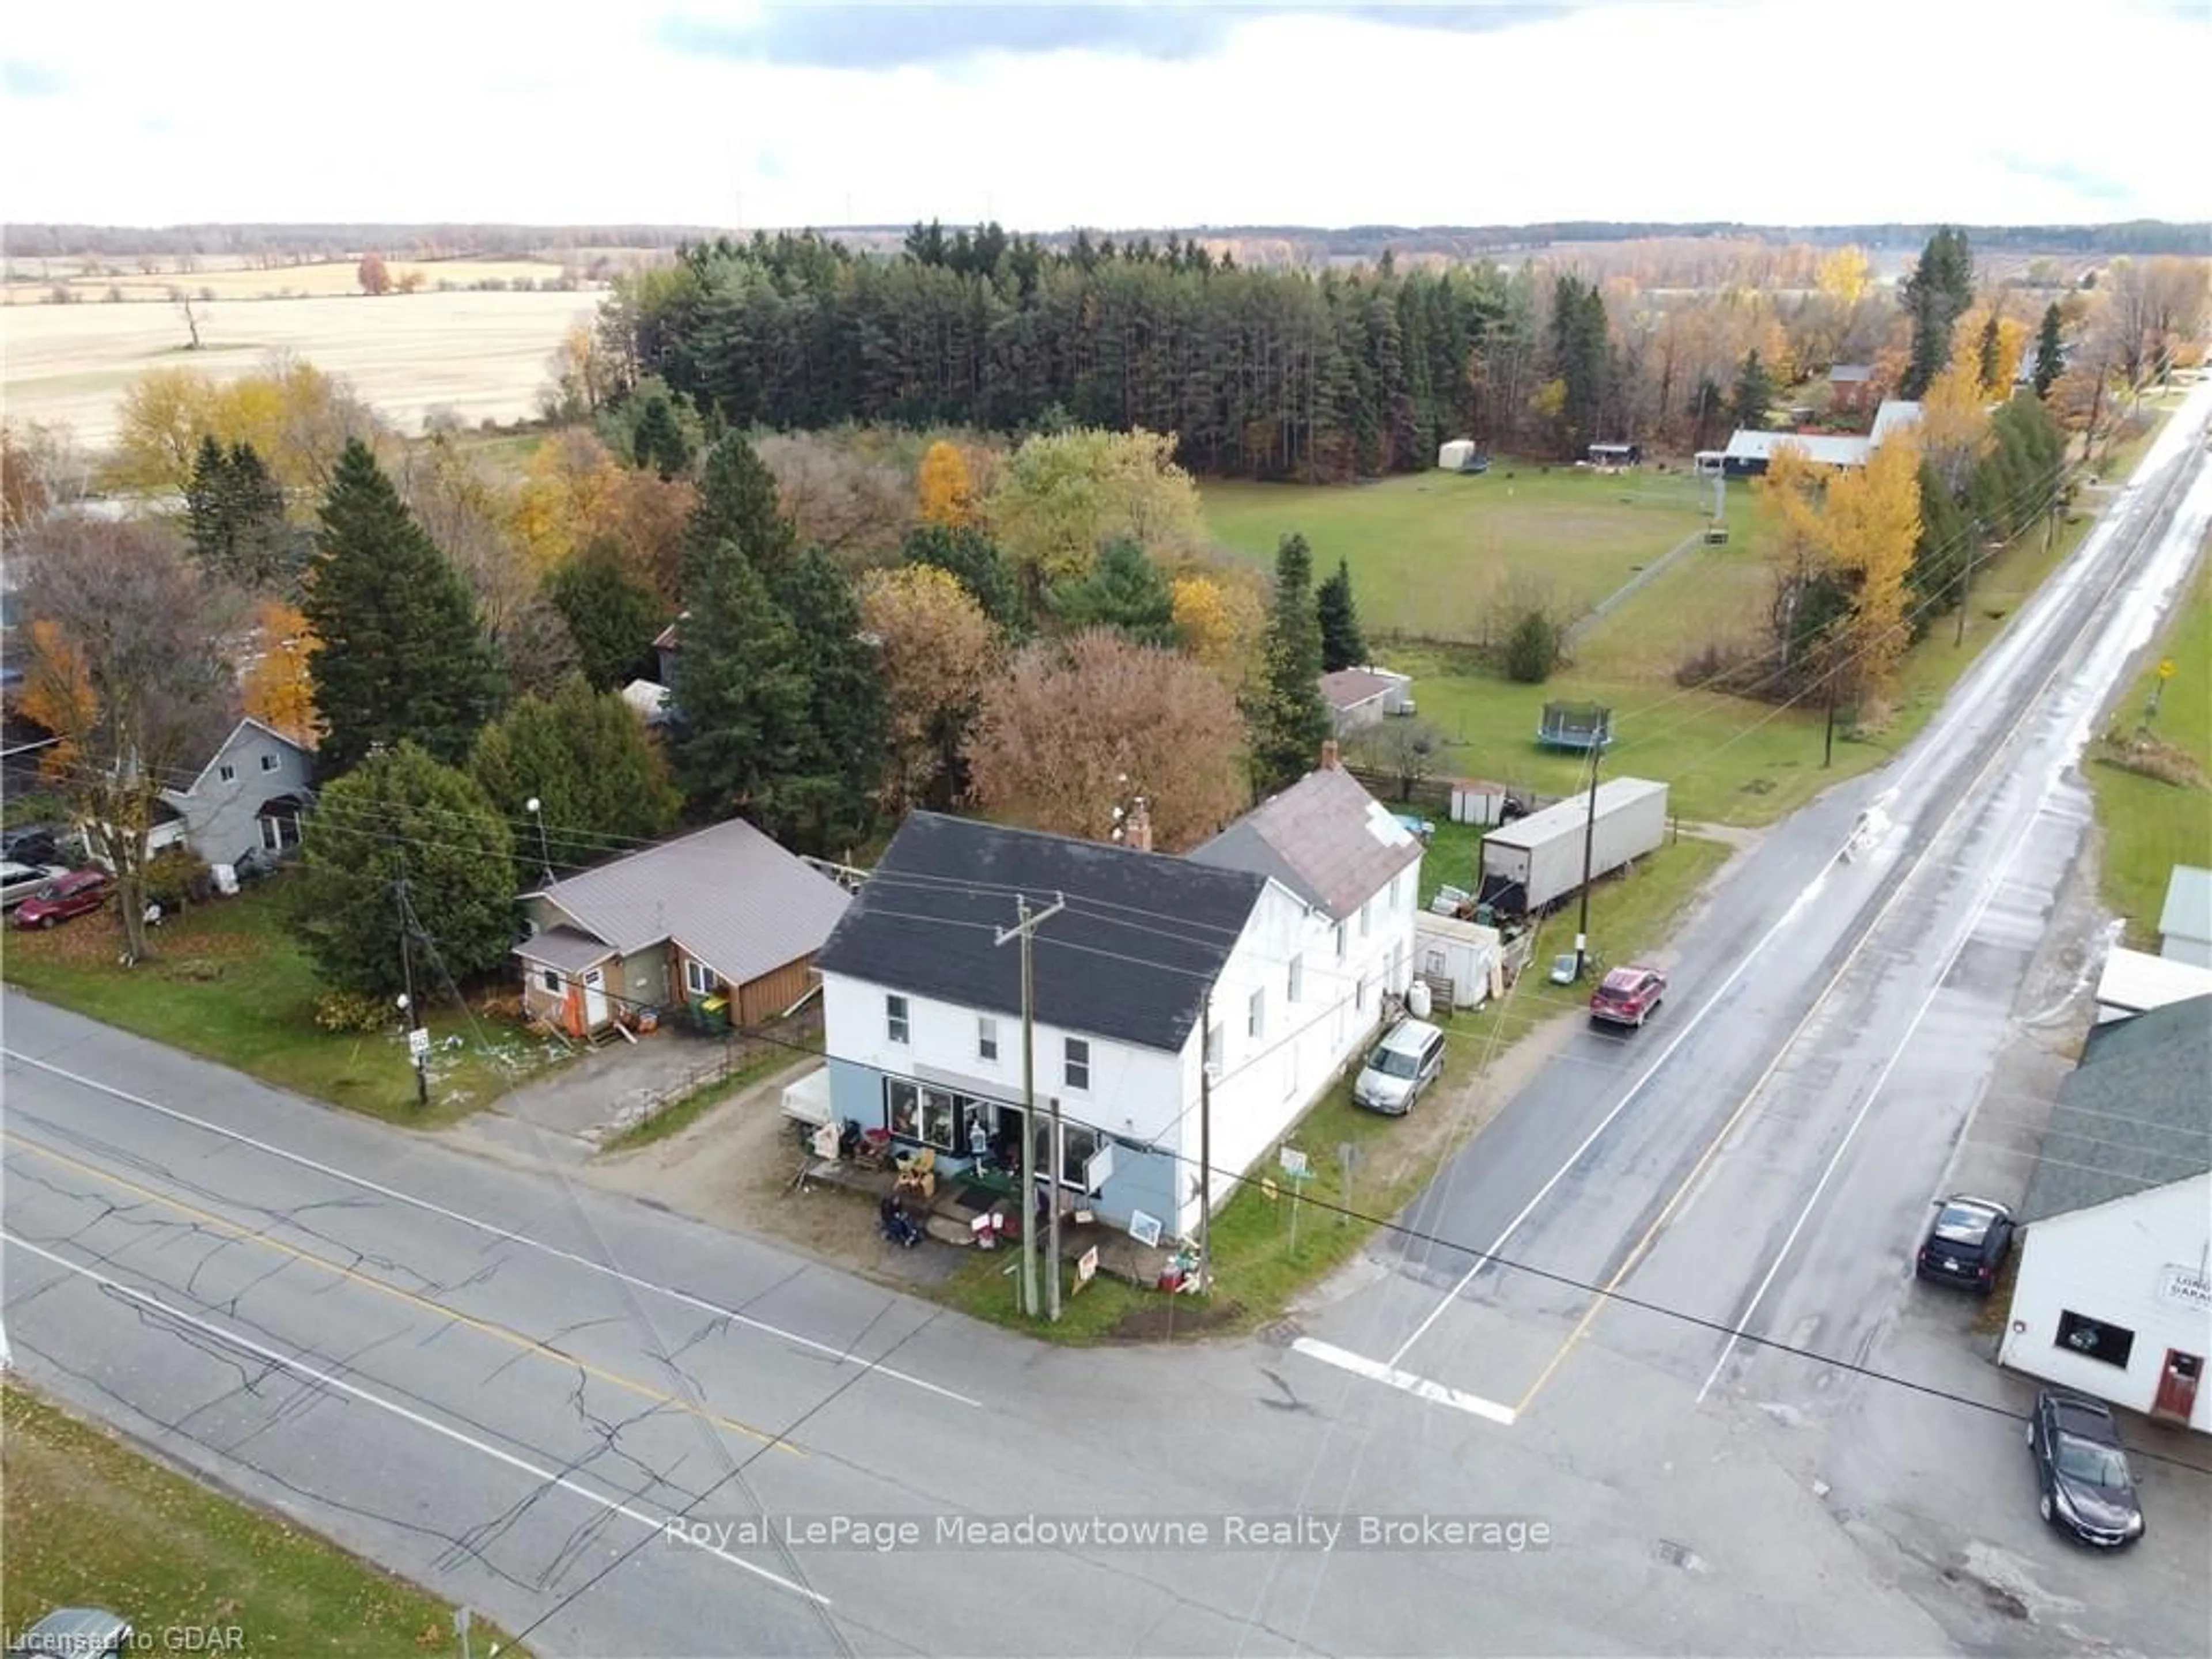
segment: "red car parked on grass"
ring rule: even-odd
[[[24,900],[15,912],[14,920],[17,927],[51,927],[65,920],[99,909],[112,888],[112,878],[104,870],[85,869],[62,874],[37,893]]]
[[[1590,1011],[1592,1018],[1607,1023],[1640,1028],[1660,1004],[1668,984],[1665,976],[1657,970],[1644,966],[1626,966],[1610,969],[1591,996]]]

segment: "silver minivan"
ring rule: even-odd
[[[1371,1050],[1354,1084],[1353,1097],[1358,1104],[1380,1112],[1398,1115],[1409,1111],[1425,1088],[1440,1074],[1445,1051],[1445,1034],[1433,1024],[1407,1018],[1393,1027]]]

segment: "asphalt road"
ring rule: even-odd
[[[1900,1470],[1942,1469],[1961,1441],[2016,1443],[2012,1423],[1853,1374],[1850,1367],[1894,1372],[1901,1326],[1931,1324],[1949,1340],[1919,1343],[1920,1377],[2015,1409],[2026,1391],[1983,1363],[1987,1346],[1911,1279],[1909,1256],[1979,1110],[1992,1140],[2018,1121],[2021,1102],[1984,1095],[2006,1053],[2068,1006],[2031,975],[2059,902],[2095,873],[2076,866],[2092,810],[2075,765],[2083,744],[2203,547],[2212,504],[2203,438],[2212,387],[2196,392],[2087,542],[1962,683],[1922,738],[1882,772],[1835,791],[1743,858],[1668,954],[1670,999],[1645,1030],[1583,1034],[1438,1177],[1380,1258],[1389,1276],[1308,1324],[1304,1355],[1417,1392],[1443,1390],[1467,1412],[1593,1435],[1658,1407],[1769,1419],[1817,1435],[1896,1500],[1913,1504],[1951,1484],[1929,1477],[1916,1496]],[[2110,1638],[2153,1652],[2204,1652],[2212,1619],[2202,1572],[2176,1574],[2150,1606],[2118,1608],[2161,1570],[2156,1551],[2100,1581],[2033,1532],[2014,1541],[2001,1573],[2033,1582],[2042,1549],[2059,1603],[2112,1606]],[[2168,1530],[2199,1569],[2212,1528],[2211,1480],[2159,1482],[2179,1526]],[[1962,1557],[1986,1510],[2022,1502],[2011,1453],[1990,1491],[1964,1490],[1948,1553],[1921,1540],[1923,1558]],[[2016,1200],[2030,1173],[2032,1138],[1978,1170],[1980,1186]],[[1893,1461],[1868,1460],[1869,1422],[1892,1412],[1925,1424],[1922,1438],[1891,1434]],[[2070,1012],[2078,1036],[2092,1006],[2076,994]]]
[[[541,1652],[592,1655],[1586,1653],[1648,1651],[1659,1628],[1686,1651],[1761,1653],[1786,1629],[1805,1652],[1926,1651],[1938,1637],[1777,1470],[1756,1462],[1682,1486],[1634,1448],[1622,1473],[1611,1449],[1517,1433],[1316,1367],[1267,1344],[1090,1353],[1046,1349],[728,1234],[316,1106],[11,993],[5,996],[5,1312],[15,1366],[33,1384],[520,1632]],[[1091,1516],[1207,1527],[1170,1545],[1114,1538],[945,1547],[939,1521]],[[1358,1518],[1425,1515],[1542,1523],[1548,1537],[1437,1538],[1357,1549]],[[912,1520],[924,1534],[889,1548],[791,1534],[843,1518]],[[1226,1534],[1235,1516],[1345,1523],[1341,1541]],[[1802,1606],[1806,1574],[1854,1589],[1850,1607]],[[671,1515],[710,1528],[699,1544],[670,1540]],[[1748,1509],[1767,1512],[1754,1547],[1737,1520],[1715,1525]],[[710,1529],[766,1523],[766,1540]]]
[[[2034,1525],[2015,1424],[1966,1406],[1729,1340],[1730,1325],[1881,1365],[2003,1407],[2008,1385],[1967,1352],[1959,1306],[1911,1290],[1905,1251],[2001,1051],[2027,951],[2080,826],[2080,797],[2041,787],[2180,556],[2129,542],[2166,473],[2154,459],[2100,537],[1960,690],[1933,732],[1883,775],[1845,787],[1765,841],[1680,941],[1670,1005],[1645,1032],[1579,1038],[1437,1184],[1412,1219],[1442,1241],[1369,1258],[1270,1340],[1170,1352],[1050,1351],[725,1232],[335,1112],[9,993],[4,1017],[4,1309],[15,1364],[34,1384],[519,1631],[541,1652],[577,1654],[1832,1653],[2204,1651],[2203,1483],[2158,1473],[2151,1539],[2124,1559],[2063,1559]],[[1205,1526],[1172,1544],[1099,1537],[945,1546],[945,1519],[1015,1524],[1031,1516]],[[1359,1518],[1431,1515],[1540,1523],[1542,1547],[1475,1547],[1438,1536],[1358,1549]],[[916,1523],[917,1541],[820,1538],[836,1517]],[[1581,1285],[1617,1279],[1622,1292],[1711,1323],[1596,1303]],[[1237,1516],[1304,1522],[1297,1539],[1225,1535]],[[1580,1283],[1486,1267],[1455,1245],[1491,1249]],[[1845,861],[1836,854],[1876,801],[1887,816]],[[2115,615],[2104,597],[2117,560],[2137,569]],[[672,1515],[708,1528],[696,1542],[668,1536]]]

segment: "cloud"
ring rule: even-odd
[[[2130,185],[2110,175],[2062,160],[2038,161],[2015,154],[2002,154],[1996,158],[2002,167],[2016,176],[2040,183],[2055,184],[2087,202],[2115,203],[2124,201],[2130,195]]]
[[[0,89],[9,97],[24,99],[58,96],[65,89],[65,82],[58,73],[39,64],[25,61],[9,60],[0,64]]]
[[[1183,63],[1211,55],[1243,23],[1281,16],[1335,17],[1381,25],[1467,33],[1494,32],[1564,15],[1575,8],[1565,3],[1507,3],[1487,5],[1331,4],[1323,0],[1250,0],[1249,3],[1143,4],[1112,0],[1093,4],[769,5],[737,21],[677,13],[664,19],[658,32],[664,46],[685,55],[771,63],[793,67],[869,70],[963,62],[994,52],[1018,56],[1072,52]]]

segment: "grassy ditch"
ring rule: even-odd
[[[7,1571],[0,1582],[0,1625],[12,1637],[59,1606],[103,1607],[132,1621],[142,1650],[228,1652],[250,1659],[311,1654],[340,1659],[459,1654],[452,1606],[368,1565],[317,1535],[208,1489],[11,1382],[0,1391]],[[526,1654],[496,1628],[479,1623],[471,1632],[475,1653]]]

